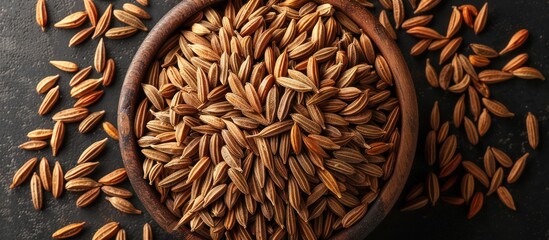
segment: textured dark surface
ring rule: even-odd
[[[54,125],[50,118],[52,114],[40,118],[36,112],[43,96],[38,96],[34,89],[37,82],[44,76],[60,74],[61,100],[52,112],[72,106],[74,102],[68,94],[68,82],[72,75],[60,72],[48,64],[49,60],[71,60],[83,67],[91,65],[97,41],[86,41],[81,47],[67,48],[68,41],[77,30],[56,30],[50,26],[69,13],[83,9],[82,1],[48,1],[49,27],[44,35],[34,21],[34,1],[2,0],[0,4],[0,132],[0,148],[2,167],[0,171],[0,236],[4,239],[48,239],[54,230],[69,223],[83,221],[89,222],[80,238],[89,240],[97,228],[109,221],[119,221],[130,238],[140,238],[142,223],[151,222],[156,239],[167,238],[147,214],[127,216],[117,212],[103,198],[87,208],[77,209],[74,203],[78,195],[73,193],[65,193],[61,199],[55,200],[46,192],[44,209],[38,213],[32,207],[28,182],[11,191],[8,187],[14,172],[30,157],[48,156],[51,166],[57,159],[66,171],[72,167],[83,149],[93,142],[107,136],[101,129],[85,135],[75,133],[77,124],[68,124],[65,141],[58,157],[52,158],[49,150],[34,152],[23,152],[16,146],[25,141],[27,132],[36,128],[50,128]],[[512,119],[494,119],[492,127],[476,148],[463,143],[466,159],[478,161],[488,143],[507,151],[515,160],[526,151],[532,153],[522,178],[509,188],[515,199],[518,211],[514,212],[505,208],[495,196],[488,197],[482,211],[472,220],[465,220],[466,208],[444,205],[408,213],[401,213],[397,209],[401,202],[397,206],[369,238],[378,239],[549,239],[549,185],[547,178],[549,167],[547,147],[549,115],[549,85],[545,82],[514,79],[491,87],[493,96],[507,105],[518,115]],[[530,55],[529,65],[541,69],[545,76],[549,76],[549,14],[549,1],[502,0],[491,2],[487,31],[476,37],[470,29],[463,28],[462,32],[465,36],[464,45],[474,42],[485,43],[501,49],[513,33],[520,28],[529,28],[531,36],[526,45],[501,59],[495,66],[500,67],[516,53],[527,51]],[[117,66],[117,76],[112,86],[107,88],[102,100],[89,108],[93,111],[107,109],[106,120],[116,123],[116,109],[120,87],[126,70],[145,33],[140,33],[129,39],[121,41],[106,40],[108,56],[116,58]],[[435,99],[439,99],[443,116],[451,115],[452,108],[458,96],[429,88],[423,78],[424,57],[414,58],[408,57],[407,61],[415,80],[420,108],[420,144],[428,128],[427,116]],[[98,178],[122,165],[117,142],[109,140],[107,149],[99,158],[101,164],[91,177]],[[524,128],[524,116],[529,110],[539,117],[542,138],[539,150],[534,152],[527,146]],[[153,20],[145,22],[151,28],[169,8],[177,4],[175,0],[151,0],[151,6],[146,8],[153,16]],[[452,5],[459,5],[465,1],[446,1],[436,9],[435,27],[440,30],[445,29]],[[429,171],[424,162],[421,146],[408,185],[423,181],[423,175]],[[403,34],[398,43],[406,54],[416,40]],[[119,9],[125,1],[112,1],[96,0],[100,13],[110,1]],[[455,131],[463,142],[463,131]],[[469,1],[479,7],[483,1]],[[143,210],[135,197],[131,201]],[[129,188],[129,183],[125,182],[122,186]]]

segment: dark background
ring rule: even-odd
[[[13,190],[7,189],[14,173],[28,158],[46,156],[52,167],[55,160],[59,161],[65,171],[74,166],[81,151],[94,142],[107,136],[101,129],[85,135],[77,133],[77,124],[67,125],[65,141],[58,157],[52,157],[49,148],[36,152],[27,152],[17,149],[18,145],[26,140],[26,133],[37,128],[49,128],[53,127],[52,114],[42,117],[35,114],[43,97],[35,92],[36,83],[45,76],[60,74],[61,98],[52,113],[71,106],[75,102],[69,96],[68,82],[73,74],[62,73],[48,64],[48,60],[70,60],[82,67],[91,66],[97,40],[89,41],[75,48],[67,48],[68,40],[79,30],[57,30],[52,25],[71,12],[83,10],[83,1],[48,0],[49,25],[46,33],[42,33],[35,22],[34,1],[0,0],[0,142],[0,233],[3,239],[47,239],[57,229],[69,223],[84,221],[89,222],[79,238],[88,240],[98,228],[109,221],[119,221],[130,238],[141,238],[141,226],[146,222],[151,222],[156,239],[168,238],[146,212],[142,215],[123,215],[109,205],[102,196],[91,206],[81,209],[75,208],[75,201],[79,195],[65,192],[61,199],[53,199],[50,193],[45,193],[44,209],[38,213],[32,207],[28,182]],[[488,143],[502,149],[515,159],[527,151],[531,154],[522,178],[509,188],[515,199],[518,211],[514,212],[504,207],[495,196],[488,197],[481,212],[473,220],[466,220],[466,208],[442,204],[413,212],[400,212],[401,201],[377,229],[370,235],[370,239],[549,239],[549,182],[549,154],[546,150],[549,128],[545,127],[549,120],[549,86],[546,82],[514,79],[491,87],[492,95],[517,114],[513,119],[493,119],[492,128],[476,147],[465,144],[463,130],[452,129],[459,137],[465,159],[479,161]],[[512,34],[522,27],[530,30],[530,38],[524,46],[501,59],[493,66],[498,68],[518,52],[527,52],[531,55],[528,64],[541,70],[545,76],[549,76],[549,1],[494,0],[490,2],[487,30],[476,37],[469,28],[461,28],[464,39],[461,49],[468,53],[467,44],[475,42],[487,44],[499,49],[503,48]],[[443,121],[450,120],[454,104],[459,96],[428,87],[424,79],[424,56],[418,58],[406,57],[416,85],[420,111],[419,148],[408,186],[424,180],[424,176],[429,170],[423,160],[422,142],[428,129],[428,116],[434,101],[439,99]],[[91,106],[90,111],[107,110],[105,119],[115,124],[118,97],[124,74],[134,54],[146,34],[142,32],[126,40],[105,40],[108,56],[116,59],[117,75],[112,86],[107,88],[101,101]],[[106,151],[99,157],[100,167],[90,176],[96,179],[122,165],[117,142],[109,140]],[[524,117],[529,110],[540,120],[541,142],[538,151],[532,151],[526,141]],[[436,13],[433,26],[442,32],[446,28],[452,5],[470,3],[480,8],[484,1],[445,1],[432,12]],[[147,9],[154,19],[144,22],[151,28],[178,0],[150,0],[151,4]],[[415,40],[401,32],[398,42],[406,56]],[[110,1],[119,10],[126,1],[95,0],[99,13],[103,12]],[[135,196],[131,201],[140,209],[144,210]],[[429,56],[437,60],[438,52]],[[121,185],[130,189],[129,181]],[[113,17],[114,26],[120,24]]]

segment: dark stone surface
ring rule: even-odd
[[[48,239],[54,230],[69,223],[83,221],[89,222],[79,239],[90,239],[97,228],[109,221],[119,221],[130,238],[141,238],[141,225],[150,221],[157,239],[168,238],[147,214],[128,216],[119,213],[106,202],[103,195],[93,205],[83,209],[77,209],[74,204],[78,194],[66,192],[60,200],[54,200],[49,192],[45,194],[44,210],[37,212],[32,207],[28,182],[11,191],[7,189],[14,173],[28,158],[47,156],[51,164],[59,160],[65,171],[72,167],[83,149],[93,142],[107,136],[101,129],[86,135],[76,133],[77,124],[68,125],[65,141],[58,157],[51,157],[50,151],[27,152],[16,149],[18,145],[26,140],[26,133],[36,128],[52,128],[51,114],[41,118],[36,113],[42,98],[34,90],[37,82],[44,76],[60,74],[61,100],[52,112],[71,107],[74,102],[68,94],[68,82],[73,74],[62,73],[48,64],[49,60],[71,60],[83,67],[91,65],[97,40],[89,41],[75,48],[67,48],[68,41],[78,30],[59,30],[52,28],[53,23],[70,13],[83,9],[82,1],[48,1],[49,27],[44,35],[34,21],[34,1],[1,0],[0,8],[0,134],[3,138],[0,145],[2,167],[0,177],[0,235],[4,239]],[[518,211],[514,212],[505,208],[494,195],[485,200],[485,208],[472,220],[465,220],[466,208],[444,205],[404,214],[395,209],[369,238],[378,239],[549,239],[549,185],[546,177],[549,172],[548,154],[545,139],[549,138],[549,130],[545,127],[549,120],[549,85],[541,81],[513,80],[491,87],[493,96],[505,104],[518,115],[512,119],[494,119],[492,127],[485,138],[475,148],[463,143],[464,157],[470,160],[479,161],[488,143],[505,150],[515,159],[527,151],[531,154],[523,177],[509,188],[515,199]],[[545,76],[549,76],[549,29],[546,25],[549,21],[549,5],[548,1],[501,0],[490,2],[490,11],[487,31],[478,36],[474,35],[470,29],[462,28],[465,39],[462,48],[468,51],[466,44],[474,42],[484,43],[500,49],[504,46],[511,35],[520,28],[529,28],[531,36],[526,45],[497,61],[495,66],[500,67],[516,53],[527,51],[530,55],[529,65],[541,69]],[[89,108],[93,111],[107,109],[106,120],[116,123],[116,107],[122,79],[133,55],[146,34],[142,32],[131,38],[123,41],[106,40],[108,56],[115,58],[117,65],[117,75],[113,85],[107,88],[102,100]],[[428,128],[427,117],[434,101],[439,99],[443,116],[450,116],[455,102],[458,96],[429,88],[423,79],[424,58],[408,58],[409,67],[415,79],[420,107],[420,147]],[[102,163],[91,176],[96,179],[113,170],[122,166],[117,143],[109,139],[107,150],[97,159]],[[524,128],[524,116],[529,110],[537,115],[540,121],[542,140],[538,151],[533,151],[527,146]],[[146,8],[154,18],[145,24],[151,27],[177,0],[151,0],[151,6]],[[409,182],[410,186],[422,180],[425,173],[430,171],[423,162],[423,151],[421,146]],[[461,4],[447,1],[436,9],[435,27],[440,30],[445,29],[451,6]],[[399,43],[406,54],[416,41],[402,33]],[[96,0],[100,13],[110,1],[119,9],[125,1],[112,1]],[[460,142],[465,143],[463,130],[451,130],[460,135]],[[473,4],[480,7],[483,1],[471,0]],[[131,201],[138,207],[143,209],[135,197]],[[122,186],[128,188],[130,183],[126,182]],[[438,54],[430,54],[436,60]]]

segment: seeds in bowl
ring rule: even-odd
[[[184,226],[202,236],[215,239],[228,238],[280,236],[316,238],[326,238],[341,229],[350,227],[364,217],[370,204],[376,199],[385,180],[389,178],[395,163],[399,139],[400,107],[392,86],[395,82],[388,62],[376,50],[369,37],[349,18],[330,5],[301,1],[261,6],[259,1],[249,1],[239,9],[229,1],[222,10],[207,8],[164,44],[142,85],[144,98],[136,112],[135,130],[143,156],[144,178],[159,191],[161,200],[175,216],[181,218],[176,228]]]

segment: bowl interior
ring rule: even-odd
[[[133,126],[138,97],[140,96],[140,84],[145,77],[150,64],[165,41],[190,18],[196,13],[222,0],[183,0],[165,15],[150,32],[138,50],[131,63],[124,81],[120,97],[118,111],[118,120],[121,154],[131,183],[137,195],[149,213],[162,228],[178,237],[184,237],[188,239],[201,239],[198,235],[192,233],[186,228],[173,229],[179,220],[160,202],[157,191],[143,179],[142,161],[137,144]],[[330,3],[339,11],[343,12],[362,28],[364,32],[368,35],[389,64],[394,77],[395,89],[399,102],[401,112],[400,130],[401,138],[393,173],[391,177],[385,181],[378,197],[370,207],[365,217],[351,227],[335,235],[333,239],[347,239],[351,237],[364,236],[371,232],[388,213],[398,198],[406,182],[413,160],[416,146],[418,127],[418,119],[417,102],[412,79],[400,50],[393,40],[388,36],[383,27],[371,13],[353,1],[343,0],[314,0],[320,4]]]

